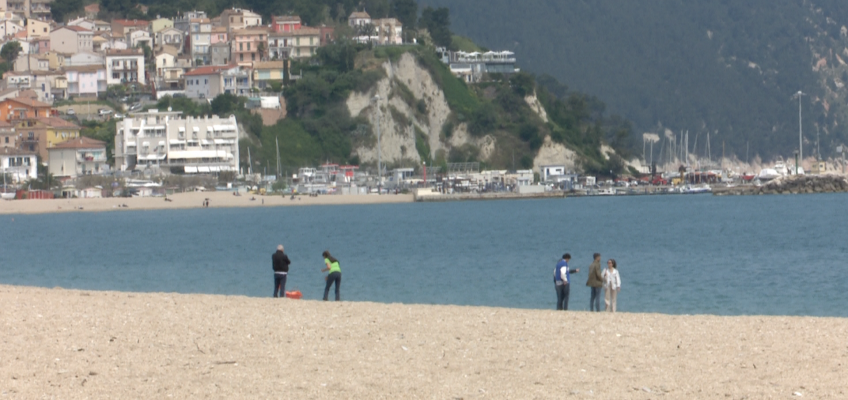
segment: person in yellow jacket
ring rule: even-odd
[[[340,302],[340,294],[341,272],[340,265],[337,259],[332,256],[328,250],[326,250],[321,254],[323,255],[326,268],[322,269],[322,272],[330,271],[326,278],[325,276],[326,284],[323,297],[324,302],[328,300],[328,296],[331,285],[335,282],[335,300]]]

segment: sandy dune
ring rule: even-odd
[[[0,327],[0,398],[27,398],[424,398],[679,399],[848,398],[846,381],[848,320],[833,318],[676,316],[645,314],[568,312],[470,307],[307,301],[203,295],[118,293],[0,286]]]
[[[0,214],[24,214],[58,212],[169,209],[201,208],[205,198],[210,198],[210,207],[264,207],[298,205],[364,204],[412,202],[414,197],[410,194],[406,195],[321,195],[317,197],[298,196],[292,201],[290,197],[276,196],[265,196],[245,194],[236,197],[230,192],[189,192],[176,194],[168,197],[171,201],[166,201],[162,197],[129,198],[26,200],[0,201]],[[126,204],[126,208],[118,206]]]

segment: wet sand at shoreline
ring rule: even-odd
[[[0,214],[29,214],[63,212],[90,211],[149,210],[202,208],[204,200],[209,198],[209,208],[236,207],[267,207],[301,205],[379,204],[384,203],[407,203],[413,201],[413,194],[359,195],[320,195],[316,197],[310,197],[306,195],[296,196],[294,200],[290,200],[290,196],[266,196],[241,193],[241,196],[234,196],[232,192],[188,192],[168,196],[169,202],[161,197],[101,198],[81,198],[69,199],[0,201]],[[124,209],[121,205],[128,205]]]
[[[711,398],[730,399],[791,398],[840,399],[848,397],[845,381],[848,358],[848,318],[741,316],[737,317],[571,312],[481,307],[388,304],[361,302],[325,302],[233,296],[106,292],[0,286],[2,337],[0,341],[0,397],[19,398],[441,398],[546,398],[604,399]]]

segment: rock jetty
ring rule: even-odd
[[[752,195],[775,194],[795,194],[848,192],[848,178],[840,175],[826,174],[828,175],[797,175],[777,178],[765,184],[758,186],[753,185],[714,189],[714,195]]]

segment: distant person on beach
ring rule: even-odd
[[[570,286],[570,273],[579,273],[579,269],[569,269],[568,263],[571,258],[570,253],[565,253],[560,261],[557,263],[554,274],[554,280],[557,296],[557,310],[568,310],[568,305]]]
[[[272,256],[272,266],[274,273],[274,288],[273,297],[277,299],[279,291],[279,297],[284,298],[285,296],[285,289],[287,278],[287,274],[289,270],[290,260],[284,252],[284,246],[281,244],[277,246],[277,251]]]
[[[616,312],[617,295],[621,287],[620,275],[617,269],[617,262],[613,259],[609,259],[607,265],[607,269],[604,271],[603,278],[605,293],[605,299],[606,311],[612,312]]]
[[[586,285],[590,287],[591,291],[590,302],[590,311],[600,312],[600,303],[602,295],[602,290],[604,282],[603,280],[603,276],[600,264],[601,257],[600,253],[594,253],[593,257],[593,261],[589,267],[588,278]]]
[[[329,251],[325,250],[322,254],[326,267],[321,272],[329,271],[329,274],[325,277],[326,283],[323,298],[324,302],[328,300],[328,296],[331,285],[335,282],[335,300],[340,302],[340,293],[341,271],[338,260],[331,255]]]

